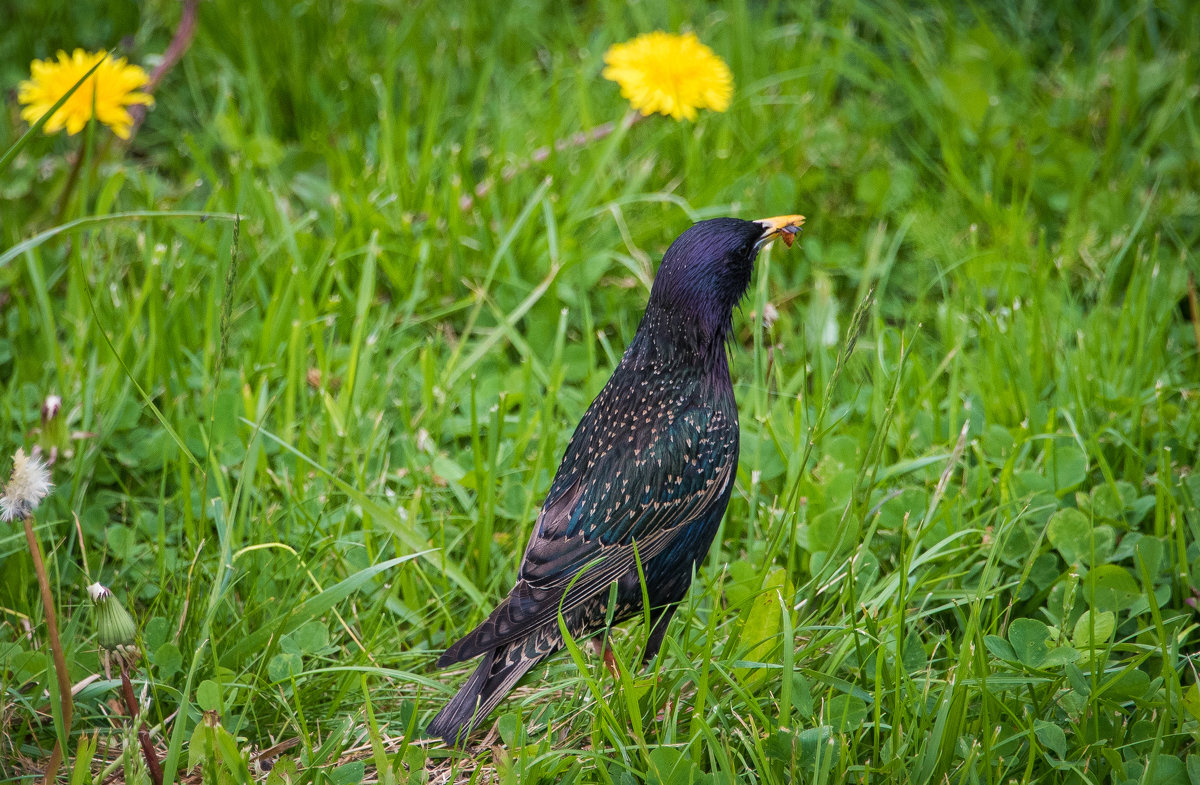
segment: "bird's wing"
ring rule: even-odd
[[[572,442],[530,538],[513,591],[476,630],[447,650],[438,663],[445,664],[468,659],[488,649],[516,639],[553,620],[561,607],[564,612],[607,588],[611,582],[628,573],[639,559],[643,564],[688,533],[690,523],[707,517],[732,482],[737,462],[737,424],[734,416],[712,405],[695,405],[653,427],[634,430],[641,438],[620,441],[617,448],[606,450],[601,461],[584,461],[595,453],[591,438],[602,438],[606,447],[614,442],[601,428],[590,429],[587,417]]]
[[[619,573],[633,566],[635,542],[642,561],[659,552],[683,525],[703,516],[725,491],[736,465],[736,437],[736,423],[727,422],[724,412],[707,407],[693,407],[674,419],[662,434],[644,444],[616,451],[577,481],[564,494],[543,508],[519,571],[518,581],[539,589],[565,588],[582,569],[587,571],[575,584],[589,586],[591,574]],[[602,558],[602,569],[588,566]],[[596,588],[606,586],[611,579],[602,581]]]

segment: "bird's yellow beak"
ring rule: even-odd
[[[791,246],[805,221],[805,215],[785,215],[754,221],[764,227],[764,232],[756,244],[760,247],[777,238],[781,238],[787,246]]]

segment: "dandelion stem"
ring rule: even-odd
[[[162,768],[150,737],[149,731],[144,720],[139,720],[139,704],[136,698],[128,673],[128,666],[122,658],[120,669],[122,688],[122,695],[131,720],[138,723],[138,739],[152,779],[155,785],[163,785],[163,773]]]
[[[24,515],[23,520],[26,537],[38,582],[44,609],[48,635],[58,686],[62,722],[65,735],[69,736],[73,712],[72,689],[64,653],[61,644],[57,624],[54,601],[40,547],[34,531],[32,515]],[[61,740],[56,738],[55,744],[44,773],[43,780],[48,785],[55,782],[58,768],[63,758]]]
[[[159,64],[150,75],[150,79],[143,92],[153,94],[158,85],[170,70],[179,62],[190,47],[196,30],[198,4],[199,0],[183,0],[181,17],[175,32]],[[129,139],[132,139],[139,129],[146,116],[147,108],[143,105],[131,107],[130,113],[133,118],[133,124]]]
[[[627,129],[646,116],[636,112],[630,112],[620,121],[611,121],[597,126],[587,131],[577,132],[569,136],[556,140],[553,146],[543,146],[534,150],[528,159],[506,167],[501,174],[501,182],[507,183],[536,164],[546,161],[553,151],[562,152],[570,149],[579,148],[608,137],[618,128]],[[459,208],[465,212],[473,207],[476,200],[487,196],[496,185],[495,177],[487,177],[475,186],[472,193],[461,196],[459,200]]]

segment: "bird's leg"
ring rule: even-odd
[[[615,679],[620,679],[620,674],[615,659],[612,648],[605,644],[603,653],[604,661],[608,669]]]
[[[642,661],[643,669],[654,658],[660,649],[670,622],[677,607],[675,602],[657,611],[644,651]]]
[[[619,679],[620,675],[615,659],[612,648],[608,645],[607,631],[603,638],[592,638],[588,641],[594,654],[602,657],[607,668],[615,679]]]

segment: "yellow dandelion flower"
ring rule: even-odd
[[[733,77],[726,63],[692,33],[676,35],[658,31],[639,36],[631,41],[614,45],[605,53],[603,77],[618,83],[622,94],[634,108],[644,114],[660,113],[676,119],[694,120],[698,107],[723,112],[729,107],[733,89]]]
[[[72,135],[82,130],[95,111],[95,119],[111,128],[114,134],[123,139],[129,138],[132,119],[127,107],[134,105],[153,105],[153,96],[136,90],[149,82],[149,77],[141,67],[127,64],[123,57],[104,61],[88,80],[54,114],[43,127],[48,135],[65,128]],[[56,60],[34,60],[31,64],[31,79],[19,84],[18,101],[25,106],[20,116],[32,126],[74,85],[99,61],[105,57],[105,52],[89,53],[77,47],[71,56],[60,50]]]

